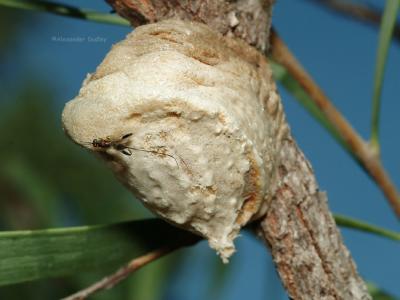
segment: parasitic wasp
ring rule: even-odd
[[[140,151],[154,154],[163,156],[167,156],[175,160],[178,167],[179,167],[178,161],[173,155],[163,152],[154,150],[150,150],[132,147],[127,145],[127,141],[129,137],[133,135],[133,133],[129,133],[124,135],[119,139],[112,139],[111,137],[101,138],[96,138],[89,144],[94,148],[98,148],[107,149],[112,148],[119,151],[125,155],[130,156],[132,155],[132,151]],[[181,159],[185,165],[187,164]]]

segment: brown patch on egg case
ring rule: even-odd
[[[185,111],[189,111],[194,109],[193,107],[188,105],[183,99],[177,99],[166,101],[155,99],[148,99],[144,103],[135,105],[135,112],[134,112],[127,116],[126,120],[140,118],[144,121],[150,117],[148,116],[157,113],[157,117],[182,117]]]
[[[211,186],[207,186],[193,185],[195,186],[191,186],[189,191],[192,193],[198,192],[202,194],[206,197],[210,196],[211,195],[215,195],[217,191],[217,187],[213,185]]]
[[[172,32],[168,31],[163,31],[162,30],[158,31],[149,33],[149,35],[154,36],[166,41],[174,43],[183,44],[179,40]]]
[[[246,172],[245,177],[246,187],[243,193],[244,201],[238,215],[235,223],[241,226],[245,225],[251,218],[251,217],[257,213],[260,207],[260,203],[262,202],[262,194],[260,188],[260,174],[259,167],[256,162],[252,154],[250,152],[247,156],[250,163],[250,167],[248,172]]]
[[[134,119],[142,117],[142,113],[134,112],[130,114],[127,118],[127,120],[132,119]]]
[[[169,117],[173,117],[177,118],[181,117],[181,114],[183,113],[174,111],[170,111],[166,113],[166,116]]]
[[[210,50],[212,49],[203,48],[205,49],[196,49],[188,52],[188,56],[189,56],[198,61],[202,63],[210,66],[214,66],[218,64],[220,62],[220,58],[216,52],[212,51]]]
[[[195,32],[189,34],[183,29],[178,29],[172,21],[171,23],[163,27],[163,29],[159,28],[158,24],[151,24],[147,25],[147,28],[141,28],[137,31],[137,35],[153,37],[169,42],[169,46],[183,54],[196,60],[205,65],[214,66],[226,60],[228,56],[218,47],[224,39],[222,36],[216,35],[209,35],[206,31],[198,30]],[[208,28],[205,25],[197,24],[206,28]],[[226,51],[230,49],[222,49]]]
[[[198,86],[210,87],[214,87],[215,86],[215,82],[209,80],[203,76],[200,76],[194,73],[186,73],[183,75],[184,79],[188,79],[191,83],[193,83]]]

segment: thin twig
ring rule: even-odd
[[[142,267],[151,262],[183,247],[192,245],[201,239],[194,236],[194,239],[181,240],[183,241],[174,245],[167,245],[152,251],[142,256],[133,259],[129,263],[112,274],[106,277],[84,289],[61,300],[82,300],[102,290],[111,288],[126,278],[131,274]],[[335,215],[334,217],[337,224],[340,226],[367,232],[395,240],[400,241],[400,233],[394,232],[365,222],[360,220],[340,215]],[[253,229],[253,224],[249,224],[245,229]]]
[[[158,259],[183,247],[192,245],[200,239],[195,237],[194,239],[182,240],[181,242],[174,245],[167,245],[152,251],[142,256],[133,259],[126,265],[119,269],[114,273],[71,295],[62,299],[63,300],[81,300],[86,299],[90,296],[98,292],[106,289],[110,289],[142,267]],[[394,232],[350,217],[339,215],[335,215],[334,218],[337,224],[340,226],[367,232],[383,237],[398,241],[400,241],[400,233]],[[254,229],[252,223],[245,227],[248,229]]]
[[[369,145],[363,140],[342,115],[332,104],[331,102],[311,77],[304,69],[278,35],[275,30],[271,30],[271,54],[274,60],[286,68],[289,73],[293,76],[307,93],[321,111],[332,124],[360,163],[374,180],[381,189],[398,218],[400,218],[400,204],[399,195],[395,187],[383,167],[379,159]]]
[[[382,12],[378,9],[358,3],[351,3],[351,1],[335,0],[308,0],[332,10],[340,13],[353,19],[363,22],[378,26],[380,25],[382,18]],[[393,36],[397,42],[400,42],[400,23],[397,23],[394,29]]]
[[[95,22],[116,25],[130,26],[128,21],[118,16],[107,13],[103,13],[95,11],[83,9],[68,5],[56,3],[48,1],[26,1],[4,0],[0,0],[0,5],[3,6],[14,8],[29,10],[42,12],[46,12],[58,15],[87,20]]]
[[[132,260],[126,265],[117,270],[116,272],[106,277],[84,289],[81,290],[67,297],[61,300],[82,300],[87,298],[95,293],[105,289],[109,289],[113,287],[120,282],[125,279],[131,274],[142,267],[149,263],[174,251],[182,247],[191,245],[194,241],[182,241],[181,243],[173,245],[167,245],[152,251],[142,256],[136,258]]]

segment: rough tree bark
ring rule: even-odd
[[[259,223],[258,230],[259,234],[268,244],[282,281],[291,299],[370,299],[365,284],[358,274],[354,263],[343,242],[327,204],[326,194],[319,192],[315,177],[310,164],[290,136],[282,144],[280,155],[280,165],[277,171],[277,184],[271,205],[266,215]],[[120,15],[128,19],[134,27],[171,18],[202,22],[224,35],[240,38],[264,53],[268,47],[268,40],[273,0],[239,0],[223,1],[195,0],[191,1],[183,0],[106,0]]]
[[[193,1],[187,0],[106,0],[116,11],[120,15],[130,21],[133,26],[139,26],[148,23],[152,23],[167,19],[174,18],[185,20],[194,21],[206,24],[212,29],[221,33],[226,36],[234,36],[243,40],[260,50],[265,51],[268,45],[268,40],[271,21],[271,10],[274,0],[234,0],[229,1],[197,0]]]
[[[292,299],[371,299],[367,292],[365,284],[358,274],[354,263],[349,252],[343,243],[342,239],[328,206],[325,193],[319,191],[311,165],[293,140],[289,138],[283,145],[281,152],[282,159],[279,169],[279,184],[266,216],[260,223],[259,233],[267,242],[284,286]]]

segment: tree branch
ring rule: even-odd
[[[400,206],[399,195],[394,185],[385,171],[378,157],[373,150],[357,133],[337,109],[333,106],[331,102],[311,77],[302,67],[288,48],[275,31],[271,29],[271,54],[274,60],[286,68],[288,71],[298,82],[309,95],[314,102],[335,128],[356,158],[381,189],[398,218],[400,218]]]
[[[357,273],[355,266],[349,253],[343,243],[339,232],[328,208],[324,194],[318,192],[317,184],[310,165],[292,138],[289,132],[282,142],[276,175],[271,186],[270,196],[272,197],[269,210],[266,215],[259,223],[259,233],[269,244],[275,262],[283,283],[291,297],[296,300],[317,299],[349,299],[364,300],[371,299],[364,283]],[[219,17],[223,21],[227,12],[207,1],[190,1],[191,5],[202,3],[206,6],[210,4],[212,13],[216,17],[209,20],[197,17],[199,15],[188,9],[187,1],[174,1],[171,9],[164,0],[154,1],[123,0],[117,1],[107,0],[122,16],[126,17],[136,26],[143,23],[153,22],[166,18],[176,17],[203,22],[225,35],[241,37],[223,30],[212,22]],[[263,36],[269,23],[255,17],[248,19],[246,28],[262,28],[259,34]],[[267,45],[262,46],[247,39],[243,39],[249,44],[255,46],[262,51],[266,49]],[[245,1],[238,0],[229,2],[237,6]],[[274,86],[271,86],[271,96],[276,95]],[[243,34],[244,37],[255,36],[253,34]],[[158,13],[158,4],[163,5]],[[226,1],[214,1],[221,4]],[[270,6],[267,15],[270,16]]]
[[[264,238],[271,250],[272,255],[283,283],[291,299],[301,300],[316,299],[348,299],[357,300],[371,299],[364,283],[357,273],[356,267],[348,251],[343,243],[340,233],[329,210],[325,193],[319,192],[316,180],[310,164],[297,146],[293,139],[288,138],[282,146],[280,154],[281,158],[279,168],[280,183],[271,202],[271,206],[266,216],[260,223],[259,235]]]
[[[363,283],[356,271],[355,266],[347,250],[343,244],[339,233],[327,206],[325,195],[319,192],[311,167],[290,136],[282,144],[278,176],[280,181],[274,195],[271,207],[266,216],[260,223],[260,234],[268,242],[283,282],[290,296],[295,299],[370,299]],[[221,1],[212,12],[204,7],[214,4],[210,1],[191,1],[191,3],[176,1],[152,1],[108,1],[116,6],[122,5],[118,11],[137,25],[151,21],[155,21],[176,16],[204,22],[226,35],[232,35],[243,39],[252,45],[263,51],[267,44],[265,38],[268,34],[270,10],[266,8],[272,1],[260,1],[259,15],[255,14],[256,9],[249,12],[243,7],[223,13]],[[75,298],[65,299],[81,299],[100,289],[112,286],[140,267],[180,247],[176,247],[159,249],[132,261],[113,275],[78,293]],[[300,76],[306,75],[305,81],[313,88],[306,91],[318,99],[322,93],[304,71],[296,74]],[[327,102],[321,102],[328,114],[333,107]],[[219,27],[211,26],[218,23],[218,19],[223,19]],[[242,4],[247,1],[231,1],[231,3]],[[288,67],[293,67],[293,61],[289,61]],[[165,11],[159,17],[158,10]],[[128,8],[123,5],[134,5]],[[160,8],[156,5],[165,5]],[[353,139],[347,142],[354,143]]]
[[[234,36],[243,40],[260,50],[265,52],[268,40],[271,17],[271,8],[274,0],[244,0],[226,1],[204,0],[183,1],[181,0],[172,1],[168,0],[106,0],[116,11],[120,15],[130,21],[133,26],[138,26],[148,23],[152,23],[171,18],[178,18],[182,20],[186,20],[195,21],[206,24],[210,27],[226,36]]]

